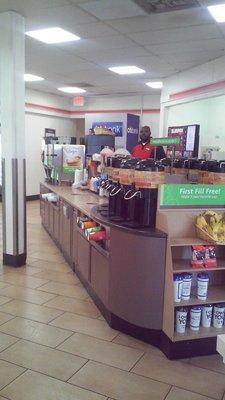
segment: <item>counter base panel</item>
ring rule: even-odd
[[[216,348],[217,337],[211,337],[196,339],[179,341],[175,342],[171,341],[163,331],[161,337],[162,338],[160,347],[163,352],[167,357],[169,359],[178,359],[194,357],[210,355],[217,353]]]

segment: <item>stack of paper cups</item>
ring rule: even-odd
[[[199,273],[197,276],[197,295],[198,299],[203,300],[203,301],[207,299],[208,288],[209,280],[209,275],[206,273]]]
[[[190,329],[195,331],[199,330],[200,326],[201,317],[202,307],[200,306],[195,306],[191,308],[190,313]]]
[[[176,332],[179,333],[185,333],[186,326],[187,320],[187,311],[186,309],[181,307],[176,310]]]
[[[224,304],[218,304],[214,306],[213,319],[213,327],[220,329],[223,327],[224,321],[225,308]]]
[[[212,309],[213,309],[212,305],[208,304],[210,305],[204,305],[202,309],[202,326],[206,328],[209,328],[211,326],[212,316]]]
[[[174,301],[177,302],[181,302],[181,296],[182,290],[183,278],[181,274],[174,274],[174,279],[173,277],[174,283]]]
[[[184,273],[182,274],[183,280],[181,296],[182,300],[190,300],[191,290],[192,278],[192,274],[190,273]]]

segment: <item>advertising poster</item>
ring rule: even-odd
[[[72,173],[77,169],[83,169],[83,167],[85,159],[85,146],[81,145],[64,145],[63,148],[63,172],[66,173]]]
[[[132,152],[133,147],[138,143],[139,137],[139,136],[140,116],[132,114],[127,114],[127,134],[126,149],[130,152]]]
[[[114,133],[116,137],[122,137],[123,135],[123,122],[93,122],[92,125],[92,129],[99,128],[104,128],[111,129]]]

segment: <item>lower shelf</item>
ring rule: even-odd
[[[184,334],[174,333],[173,342],[177,341],[190,340],[204,338],[210,337],[214,337],[221,334],[225,334],[225,325],[222,329],[218,329],[213,327],[208,328],[200,327],[199,331],[194,331],[189,328],[186,328],[186,330]]]

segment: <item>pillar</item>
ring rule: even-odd
[[[23,266],[26,262],[26,189],[25,166],[25,86],[24,82],[25,62],[25,24],[24,17],[14,12],[6,12],[0,14],[0,115],[1,129],[2,151],[2,192],[3,236],[3,264],[10,265],[16,267]]]

